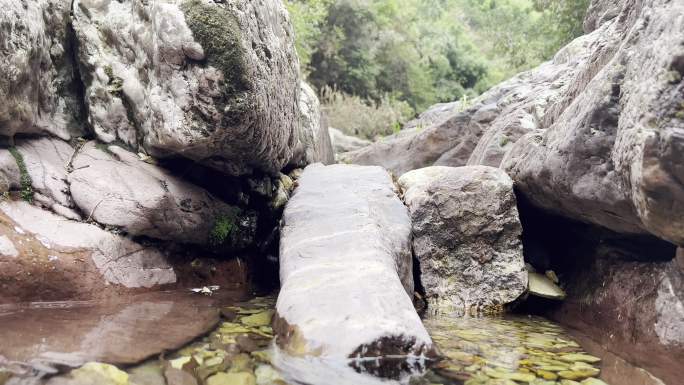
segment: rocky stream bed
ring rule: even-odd
[[[275,310],[275,295],[246,298],[245,293],[219,291],[210,296],[180,292],[169,292],[138,298],[134,302],[114,304],[77,303],[67,304],[34,304],[16,308],[5,307],[0,315],[3,325],[11,326],[0,331],[3,369],[0,373],[0,384],[96,385],[268,385],[326,383],[332,384],[493,385],[529,384],[534,385],[631,385],[660,384],[657,379],[594,346],[590,353],[559,325],[541,317],[523,315],[468,317],[429,315],[424,318],[425,325],[442,356],[440,360],[421,360],[407,356],[381,357],[373,360],[378,366],[359,365],[358,359],[338,360],[291,356],[277,347],[271,323]]]

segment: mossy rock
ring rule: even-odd
[[[219,5],[210,5],[197,0],[189,0],[182,4],[181,8],[185,15],[186,21],[195,38],[201,45],[206,55],[206,63],[222,71],[224,78],[221,89],[222,91],[219,102],[220,109],[234,116],[248,110],[250,106],[246,92],[251,90],[250,78],[245,57],[246,53],[241,44],[241,33],[238,21],[234,14],[228,9]]]

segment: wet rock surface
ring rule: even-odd
[[[419,264],[421,281],[430,309],[460,312],[494,311],[515,300],[527,289],[527,273],[524,268],[522,245],[520,238],[522,229],[518,216],[512,180],[500,169],[484,166],[448,167],[434,166],[411,171],[401,176],[397,182],[403,191],[403,198],[411,217],[413,233],[413,250]]]
[[[276,329],[279,344],[293,355],[342,357],[375,354],[376,347],[384,354],[425,354],[432,349],[431,342],[412,305],[413,283],[410,243],[410,221],[406,209],[396,195],[396,189],[388,173],[381,168],[344,165],[308,166],[298,181],[298,186],[284,211],[280,245],[280,269],[281,289],[278,299]],[[389,343],[392,338],[403,341],[399,344]],[[315,319],[310,314],[314,308],[316,313]]]
[[[2,257],[1,286],[0,301],[7,303],[34,300],[92,299],[105,291],[158,288],[176,282],[177,276],[169,262],[169,255],[162,249],[144,245],[122,236],[113,234],[93,225],[69,220],[21,201],[6,200],[0,203],[1,232],[18,251],[19,257]]]
[[[534,300],[531,309],[567,326],[580,331],[597,341],[601,346],[635,365],[642,367],[669,384],[676,381],[678,371],[671,370],[682,360],[683,303],[682,272],[675,259],[676,247],[656,238],[622,234],[530,209],[522,199],[521,218],[525,229],[523,240],[526,258],[541,271],[551,269],[557,273],[561,285],[567,296],[563,301]]]
[[[105,302],[97,301],[38,303],[19,306],[7,305],[0,307],[0,335],[4,341],[0,349],[0,355],[8,360],[22,362],[28,367],[40,368],[39,364],[60,367],[76,367],[93,360],[113,364],[130,364],[137,363],[166,350],[177,349],[214,328],[219,321],[219,309],[221,304],[230,304],[244,296],[244,292],[219,292],[209,297],[185,291],[150,293],[124,297],[118,300]]]

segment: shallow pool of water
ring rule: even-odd
[[[138,296],[122,302],[104,304],[82,303],[33,304],[0,308],[0,368],[0,383],[9,385],[29,383],[55,385],[95,384],[102,385],[134,385],[258,384],[421,385],[517,385],[602,385],[648,385],[659,384],[646,373],[608,354],[584,337],[581,344],[590,346],[591,355],[560,326],[540,317],[518,316],[471,318],[432,315],[423,320],[444,359],[438,362],[427,362],[417,357],[380,357],[372,362],[330,360],[319,357],[291,357],[276,348],[270,323],[275,303],[275,296],[244,299],[244,293],[220,292],[208,296],[186,292],[168,292]],[[91,361],[116,364],[116,366],[89,364],[79,370],[69,370]],[[604,357],[610,358],[608,371],[603,371]]]

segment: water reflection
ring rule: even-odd
[[[62,366],[77,366],[89,361],[98,361],[119,364],[127,364],[139,362],[164,350],[179,348],[196,337],[211,330],[218,322],[218,303],[235,300],[242,293],[226,292],[212,297],[200,296],[185,292],[163,292],[134,296],[117,302],[103,303],[86,302],[27,304],[1,308],[0,314],[0,356],[4,361],[29,367]]]

